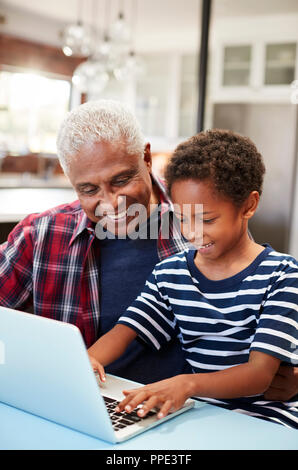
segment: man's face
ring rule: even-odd
[[[89,219],[96,223],[98,222],[117,235],[125,234],[137,216],[128,209],[137,204],[142,205],[149,215],[150,200],[152,191],[151,172],[151,161],[150,144],[145,145],[144,155],[129,155],[126,151],[124,142],[113,144],[106,142],[97,142],[83,145],[71,162],[68,174],[71,183],[76,191],[82,207]]]

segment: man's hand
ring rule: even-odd
[[[143,403],[142,407],[138,409],[137,414],[141,417],[145,417],[148,412],[155,407],[159,408],[158,418],[162,418],[170,412],[180,409],[183,405],[186,399],[190,396],[188,393],[188,386],[187,375],[178,375],[178,376],[151,384],[135,389],[122,391],[126,397],[118,406],[118,411],[122,411],[124,410],[129,413],[140,404]]]
[[[91,363],[93,370],[99,373],[100,380],[104,382],[105,382],[106,379],[105,374],[104,367],[92,356],[88,353],[89,359]]]
[[[287,366],[281,365],[278,370],[272,381],[270,386],[264,395],[266,399],[270,400],[279,401],[288,401],[298,393],[298,368]]]

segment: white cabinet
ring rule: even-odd
[[[222,75],[222,86],[249,86],[250,82],[251,61],[252,51],[252,46],[248,45],[242,45],[238,46],[226,46],[224,49],[224,55]]]
[[[296,52],[297,48],[296,43],[292,43],[276,44],[270,44],[266,45],[265,74],[264,85],[288,85],[292,83],[295,77],[296,56]]]
[[[291,93],[290,84],[297,78],[298,70],[298,54],[297,38],[293,41],[277,42],[266,40],[252,40],[241,43],[231,42],[220,43],[214,52],[212,85],[210,94],[212,102],[259,102],[263,101],[270,102],[275,102],[279,101],[289,102]]]

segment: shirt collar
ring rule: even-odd
[[[86,230],[90,233],[94,234],[95,230],[95,224],[88,218],[86,214],[80,206],[80,208],[78,212],[78,221],[73,233],[73,234],[69,243],[69,247],[74,242],[77,237],[81,235],[81,233],[85,231]]]
[[[163,180],[159,177],[158,177],[153,174],[152,175],[152,180],[157,186],[159,190],[160,201],[161,207],[161,214],[163,214],[168,211],[173,211],[173,204],[168,195],[166,191],[166,188],[164,180]]]

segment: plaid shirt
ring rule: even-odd
[[[0,305],[21,310],[25,310],[33,306],[35,314],[50,318],[75,324],[79,328],[88,348],[97,340],[100,313],[99,308],[99,283],[98,260],[100,256],[100,243],[93,243],[96,237],[95,230],[95,224],[89,220],[80,205],[79,200],[69,204],[61,205],[40,214],[29,215],[15,227],[4,244],[0,245]],[[172,218],[173,213],[171,203],[167,197],[162,183],[154,179],[160,190],[161,214],[161,224],[158,241],[158,255],[161,260],[186,248],[187,244],[179,235]],[[169,237],[163,237],[163,220],[166,224],[169,219],[168,227]]]

